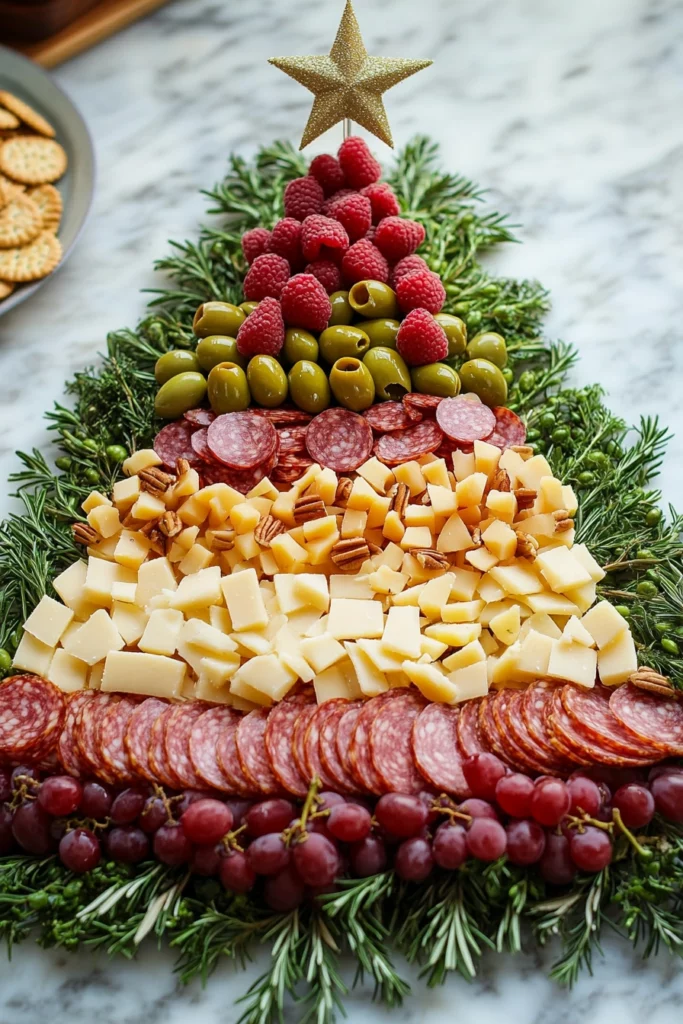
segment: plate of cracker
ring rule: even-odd
[[[27,299],[63,263],[76,242],[90,208],[95,183],[95,161],[91,137],[80,113],[47,73],[32,62],[0,45],[0,315]]]

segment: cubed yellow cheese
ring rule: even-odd
[[[345,656],[343,660],[333,665],[316,675],[313,683],[317,702],[321,704],[328,700],[339,698],[350,700],[355,700],[363,696],[359,686],[354,668],[349,658]]]
[[[89,669],[87,679],[87,689],[98,690],[101,688],[101,683],[104,672],[105,662],[101,661]]]
[[[500,519],[496,519],[482,532],[482,540],[490,552],[500,561],[506,561],[514,556],[517,544],[517,536],[513,529]]]
[[[428,484],[428,493],[430,498],[433,511],[436,516],[449,516],[457,511],[457,501],[455,493],[449,487],[435,484]]]
[[[524,461],[518,453],[509,448],[503,451],[500,455],[498,466],[499,469],[503,469],[507,472],[510,479],[511,486],[515,487],[517,483],[519,467],[523,465]]]
[[[469,551],[465,552],[465,561],[474,568],[483,573],[489,572],[499,561],[498,557],[484,545]]]
[[[452,583],[452,574],[446,573],[427,582],[418,596],[418,605],[422,613],[430,619],[441,619],[442,610],[447,604],[451,593]]]
[[[374,489],[378,494],[385,495],[394,481],[394,474],[390,469],[373,456],[359,467],[357,471],[358,475],[366,480]]]
[[[221,575],[219,566],[210,566],[182,579],[171,599],[171,606],[181,610],[194,609],[200,607],[208,607],[221,602]],[[227,577],[224,579],[231,579],[234,577]]]
[[[530,630],[534,630],[547,636],[554,639],[558,639],[562,634],[560,629],[554,621],[547,613],[541,612],[535,612],[525,620],[521,627],[520,636],[520,640],[524,638]]]
[[[403,655],[389,652],[383,648],[381,640],[371,640],[362,638],[357,641],[358,647],[367,655],[372,663],[378,671],[386,675],[391,673],[402,672]]]
[[[409,461],[394,468],[393,472],[397,482],[406,484],[410,492],[411,497],[424,491],[426,487],[426,483],[420,466],[417,461]]]
[[[318,610],[323,613],[328,611],[330,599],[327,576],[321,574],[299,573],[293,577],[293,593],[300,601],[299,607],[307,607]]]
[[[384,628],[384,618],[381,604],[376,601],[332,597],[326,630],[337,640],[352,640],[360,638],[381,638]]]
[[[179,514],[183,520],[188,522],[193,521],[202,522],[209,510],[209,503],[194,500],[194,496],[200,491],[200,483],[198,471],[191,467],[179,476],[172,490],[172,498],[175,505],[184,498],[188,499],[178,509]]]
[[[472,474],[463,479],[458,481],[455,491],[458,508],[463,508],[481,504],[488,481],[487,475],[482,472],[473,472]]]
[[[174,609],[158,609],[151,612],[144,631],[138,643],[140,650],[150,653],[172,656],[176,651],[184,619],[182,612]]]
[[[323,468],[316,477],[314,485],[314,490],[323,500],[326,505],[333,505],[336,494],[338,483],[337,475],[331,468]]]
[[[271,543],[271,551],[281,571],[288,571],[297,563],[304,563],[308,562],[309,556],[305,548],[296,542],[291,535],[286,532],[275,537]]]
[[[118,509],[108,505],[100,505],[90,511],[87,516],[88,522],[93,529],[102,537],[107,539],[116,535],[121,529],[121,523]]]
[[[114,560],[119,564],[131,569],[138,569],[147,558],[152,542],[143,534],[123,528],[119,535],[114,553]]]
[[[403,551],[398,544],[390,542],[382,551],[373,557],[374,564],[379,568],[384,565],[395,571],[400,570],[404,555]]]
[[[99,607],[110,607],[112,599],[112,587],[114,582],[135,582],[136,577],[133,571],[118,564],[101,559],[89,557],[83,591],[84,597],[93,604]]]
[[[547,674],[553,678],[564,679],[587,688],[595,686],[597,663],[597,651],[578,643],[567,643],[562,639],[551,641],[552,647],[547,670]]]
[[[515,604],[502,612],[490,619],[488,624],[489,628],[495,637],[502,643],[509,646],[517,640],[519,635],[521,625],[519,604]]]
[[[574,516],[578,509],[578,500],[574,491],[570,485],[563,485],[562,489],[563,495],[563,503],[562,507],[567,511],[570,516]]]
[[[373,487],[365,480],[357,476],[353,483],[352,488],[347,503],[347,508],[354,510],[362,510],[367,511],[371,509],[377,494]]]
[[[233,527],[237,533],[247,533],[253,531],[258,524],[260,517],[259,512],[247,502],[243,502],[233,506],[230,510],[229,515],[230,520]]]
[[[127,476],[131,476],[138,473],[142,470],[162,465],[162,460],[153,449],[140,449],[127,458],[122,465],[123,473]]]
[[[230,681],[230,705],[247,713],[257,707],[271,707],[273,703],[272,697],[262,691],[256,689],[243,680],[233,676]]]
[[[183,662],[173,658],[151,654],[134,652],[113,651],[107,655],[101,685],[102,691],[123,692],[166,698],[177,698],[184,679],[186,668]]]
[[[453,653],[443,660],[442,665],[448,672],[452,672],[478,662],[486,662],[486,654],[479,640],[474,640]]]
[[[516,563],[508,566],[497,565],[489,570],[491,578],[502,586],[509,595],[532,595],[543,591],[543,584],[539,577],[528,564],[519,558]]]
[[[286,616],[301,609],[305,606],[305,600],[300,591],[295,589],[295,582],[297,578],[295,574],[279,573],[273,577],[279,608]]]
[[[456,688],[453,683],[438,665],[403,661],[403,670],[407,677],[420,691],[425,698],[430,701],[451,704],[455,702],[457,693]]]
[[[367,654],[354,642],[345,641],[344,647],[353,667],[358,685],[363,696],[374,697],[386,691],[389,687],[388,681],[383,673],[379,671]]]
[[[401,572],[391,569],[388,565],[384,564],[374,572],[369,575],[369,583],[372,590],[377,593],[395,595],[403,591],[406,585],[406,578]]]
[[[609,645],[623,633],[628,630],[628,623],[608,601],[603,600],[585,614],[581,620],[581,625],[590,635],[599,648],[603,649]]]
[[[542,476],[538,485],[536,504],[536,510],[540,513],[551,512],[565,508],[564,503],[563,487],[561,482],[553,476]]]
[[[438,537],[436,547],[438,551],[445,553],[463,551],[473,547],[473,541],[468,529],[457,512],[449,516],[441,530]]]
[[[573,602],[578,609],[579,613],[583,614],[589,610],[595,601],[596,598],[597,586],[595,582],[591,582],[567,591],[565,596]]]
[[[223,633],[227,634],[233,631],[232,623],[229,614],[228,609],[222,606],[213,606],[208,609],[209,613],[209,621],[212,626]]]
[[[559,615],[563,616],[580,615],[580,610],[576,604],[566,596],[553,593],[546,591],[526,595],[524,600],[534,613],[545,613],[551,616]]]
[[[223,686],[232,678],[239,667],[241,662],[239,655],[235,653],[229,653],[220,658],[210,657],[203,657],[200,662],[201,668],[199,675],[199,682],[203,681],[212,687],[219,688]],[[202,692],[207,695],[202,685]],[[216,699],[209,695],[208,699]]]
[[[471,601],[460,601],[445,605],[441,610],[441,618],[444,623],[465,623],[477,621],[484,607],[484,600],[473,600]]]
[[[307,541],[306,545],[306,549],[308,557],[308,563],[313,566],[321,566],[328,563],[330,554],[337,541],[339,540],[339,533],[336,529],[329,536]]]
[[[341,643],[329,634],[324,633],[314,637],[305,637],[300,640],[300,649],[303,656],[316,673],[322,672],[346,657],[345,651]]]
[[[417,660],[421,656],[420,635],[419,608],[415,606],[408,606],[400,607],[394,606],[389,609],[386,622],[382,636],[382,648],[391,653],[399,654],[406,658]]]
[[[552,471],[546,459],[541,455],[536,455],[524,462],[517,469],[517,477],[520,484],[523,488],[531,489],[537,491],[541,480],[544,477],[552,476]]]
[[[595,646],[595,642],[592,636],[581,622],[576,616],[571,616],[566,623],[562,632],[562,638],[565,643],[575,642],[583,645],[589,647]]]
[[[521,678],[518,666],[521,648],[521,644],[516,642],[504,650],[501,656],[496,658],[489,656],[487,660],[487,676],[494,687],[514,686]]]
[[[267,576],[274,576],[278,571],[278,565],[269,549],[263,549],[259,555],[259,560],[262,572]]]
[[[337,521],[335,516],[329,515],[303,523],[303,532],[306,542],[326,538],[337,533]]]
[[[498,642],[487,629],[482,629],[478,642],[480,643],[487,656],[495,654],[498,650],[499,646]]]
[[[383,536],[388,540],[396,544],[400,544],[405,532],[405,527],[396,510],[392,510],[387,513],[382,530]]]
[[[421,660],[427,657],[429,661],[438,661],[448,648],[448,645],[431,637],[422,635],[420,640]]]
[[[73,692],[85,689],[87,685],[89,669],[86,663],[69,654],[66,650],[60,648],[54,652],[46,678],[64,692]]]
[[[74,611],[76,615],[90,603],[84,595],[84,590],[88,565],[83,560],[78,560],[56,577],[52,584],[55,591],[65,604]]]
[[[182,639],[184,643],[196,648],[209,655],[222,657],[235,652],[237,646],[233,639],[219,628],[194,617],[188,620],[182,627]]]
[[[536,556],[535,564],[553,591],[559,594],[591,582],[591,576],[569,549],[562,547],[556,547]]]
[[[322,616],[318,610],[314,609],[303,609],[288,615],[288,626],[296,635],[301,636],[319,635],[319,633],[326,631],[328,616]]]
[[[573,545],[572,550],[573,555],[587,571],[594,582],[599,582],[605,577],[605,572],[593,557],[586,545],[582,543]]]
[[[110,651],[119,651],[126,645],[107,611],[99,608],[80,628],[68,637],[66,651],[90,666],[105,658]]]
[[[264,628],[268,623],[268,616],[258,584],[258,579],[254,568],[249,568],[244,571],[224,577],[221,583],[221,588],[230,616],[235,631],[258,629]]]
[[[435,516],[434,511],[430,505],[408,505],[405,511],[404,520],[406,527],[412,527],[427,526],[432,532],[435,527]]]
[[[453,684],[455,692],[454,703],[460,703],[467,700],[487,695],[489,689],[487,666],[486,662],[478,661],[469,665],[457,669],[448,675],[449,681]]]
[[[202,545],[198,543],[192,546],[184,557],[178,564],[178,569],[183,575],[188,576],[196,573],[210,565],[214,557],[212,552]]]
[[[392,604],[396,606],[408,606],[406,605],[418,606],[419,596],[426,584],[421,583],[410,587],[393,596]]]
[[[424,628],[426,635],[454,647],[461,647],[472,642],[478,638],[482,628],[479,623],[435,623]]]
[[[74,611],[45,594],[24,624],[24,630],[48,646],[55,647],[74,617]]]
[[[178,585],[171,565],[166,558],[162,557],[143,563],[138,570],[136,600],[139,606],[144,608],[150,599],[165,590],[175,591]]]
[[[400,541],[400,545],[405,551],[422,548],[428,549],[432,547],[433,541],[431,530],[425,526],[412,526],[406,528]]]
[[[166,509],[165,503],[161,498],[157,497],[150,492],[142,491],[136,502],[131,509],[131,513],[136,519],[143,520],[149,520],[156,519],[163,515]]]
[[[484,575],[480,580],[477,589],[478,596],[486,603],[496,602],[502,600],[506,595],[505,590],[488,575]]]
[[[272,701],[281,701],[296,682],[297,677],[274,653],[254,657],[244,663],[237,671],[231,680],[231,691],[236,692],[234,683],[243,683],[255,690],[264,694]]]
[[[82,510],[88,515],[93,509],[100,507],[111,507],[112,503],[110,499],[99,491],[96,490],[91,492],[81,505]]]
[[[340,574],[335,574],[330,577],[329,581],[330,595],[332,598],[361,599],[373,600],[375,594],[369,582],[369,575],[365,574],[353,576],[348,576]]]
[[[431,463],[422,465],[422,474],[424,479],[427,483],[427,489],[431,498],[431,492],[430,488],[434,488],[447,491],[452,494],[452,490],[448,474],[448,466],[443,458],[434,459]],[[455,504],[451,510],[455,511]]]
[[[50,664],[54,654],[54,647],[43,643],[28,632],[24,632],[13,659],[13,666],[43,677],[47,676]]]
[[[469,601],[473,599],[478,585],[481,578],[480,573],[462,568],[455,568],[450,572],[451,578],[451,599],[458,601]]]
[[[513,492],[503,491],[493,489],[487,494],[486,506],[490,513],[498,519],[508,523],[512,523],[517,513],[517,500]]]
[[[533,515],[517,522],[514,527],[521,532],[532,535],[542,543],[549,539],[554,539],[556,535],[556,522],[551,513],[542,513],[544,514]]]
[[[254,531],[248,533],[235,535],[234,547],[241,557],[244,562],[248,562],[253,559],[257,559],[262,549],[256,540]]]
[[[476,472],[485,473],[489,480],[497,470],[502,451],[497,447],[485,441],[475,440],[474,445],[474,450],[475,468]]]
[[[461,482],[475,473],[475,457],[473,453],[466,453],[456,449],[452,454],[453,469],[455,478],[457,482]]]
[[[619,634],[606,646],[598,651],[597,662],[598,673],[603,684],[607,686],[613,686],[622,684],[638,669],[637,656],[632,636],[629,629]]]
[[[112,606],[112,621],[127,645],[135,644],[143,634],[149,616],[147,612],[134,603],[126,603],[115,601]]]

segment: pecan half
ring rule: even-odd
[[[214,550],[223,551],[231,550],[234,546],[235,530],[220,530],[213,533],[212,545],[211,545]]]
[[[529,460],[534,454],[534,448],[530,445],[511,445],[511,450],[515,452],[525,461]]]
[[[296,499],[293,510],[293,517],[297,525],[326,516],[326,508],[323,499],[316,495],[313,494],[309,495],[304,495]]]
[[[335,543],[330,553],[330,558],[338,568],[345,572],[355,571],[360,568],[363,562],[370,557],[370,551],[367,543],[363,537],[341,539]]]
[[[254,538],[260,546],[266,547],[270,547],[272,540],[277,536],[285,532],[286,527],[282,522],[271,515],[267,515],[260,520],[254,531]]]
[[[158,527],[161,534],[167,538],[173,538],[183,531],[184,525],[177,513],[173,511],[167,511],[158,519]]]
[[[555,527],[555,532],[565,532],[574,528],[574,519],[568,518],[556,522]]]
[[[349,477],[339,477],[334,501],[334,505],[337,506],[344,507],[346,504],[350,495],[352,487],[352,481]]]
[[[89,546],[98,542],[101,538],[95,529],[87,523],[83,523],[77,522],[72,525],[72,530],[74,541],[80,545]]]
[[[450,568],[450,564],[447,555],[434,549],[415,549],[412,553],[422,567],[427,570],[444,570]]]
[[[183,458],[179,458],[176,462],[176,472],[179,477],[190,470],[191,466],[189,461]]]
[[[168,487],[175,482],[176,477],[162,470],[158,467],[151,467],[140,471],[138,475],[140,480],[141,488],[157,496],[164,494]]]
[[[539,544],[535,537],[529,534],[516,530],[517,544],[515,553],[517,557],[523,557],[531,560],[535,559]]]
[[[503,469],[498,469],[494,475],[491,482],[491,489],[506,492],[511,492],[511,484],[510,477],[507,471]]]
[[[644,665],[629,677],[629,682],[639,688],[659,695],[677,699],[680,694],[672,685],[669,678]]]
[[[530,488],[515,488],[514,493],[517,500],[518,508],[520,510],[531,508],[537,496],[537,491]]]
[[[395,511],[401,520],[403,519],[410,499],[410,492],[408,487],[404,482],[399,482],[396,486],[391,496],[390,500],[389,511]]]

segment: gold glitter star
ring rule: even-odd
[[[351,1],[347,0],[334,44],[329,55],[302,56],[271,58],[269,62],[282,70],[313,93],[315,98],[301,143],[302,149],[325,131],[346,118],[353,120],[387,144],[394,146],[382,94],[401,81],[432,64],[432,60],[417,60],[368,56]]]

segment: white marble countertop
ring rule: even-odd
[[[615,410],[631,421],[643,414],[660,414],[677,434],[660,480],[666,500],[683,506],[683,483],[678,469],[683,449],[679,296],[683,258],[683,138],[681,119],[683,8],[677,0],[473,0],[357,0],[357,12],[371,53],[433,58],[436,65],[388,93],[387,108],[399,145],[419,129],[441,139],[445,164],[492,189],[492,200],[521,224],[523,243],[496,257],[497,270],[541,278],[555,297],[547,333],[577,343],[583,356],[575,375],[579,382],[602,381]],[[56,78],[78,104],[94,134],[100,178],[93,215],[70,262],[36,297],[0,320],[0,373],[5,382],[0,410],[0,479],[18,467],[12,451],[46,443],[40,414],[62,395],[63,381],[96,358],[108,330],[135,323],[144,308],[139,289],[153,284],[152,261],[167,250],[166,239],[191,237],[204,210],[198,191],[219,179],[231,149],[247,154],[276,137],[299,138],[309,110],[309,95],[265,63],[272,54],[327,52],[341,12],[342,2],[180,0],[56,71]],[[568,997],[545,980],[539,956],[487,959],[480,980],[469,987],[456,978],[432,993],[416,982],[412,999],[392,1014],[372,1005],[368,987],[348,998],[352,1024],[399,1020],[440,1024],[457,1016],[459,1023],[561,1024],[565,1022],[674,1024],[683,1009],[683,977],[666,955],[646,965],[611,938],[594,970]],[[28,945],[15,950],[11,968],[0,960],[0,1024],[90,1024],[94,1016],[103,1024],[232,1024],[241,1014],[234,1001],[253,977],[224,966],[206,989],[177,989],[167,954],[148,950],[134,963],[43,951]]]

